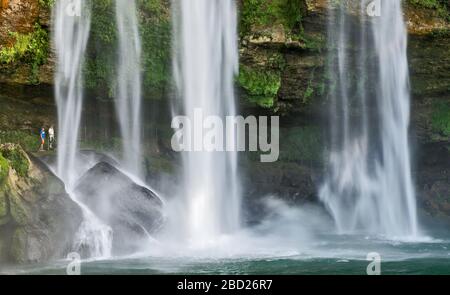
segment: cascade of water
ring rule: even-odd
[[[54,14],[54,46],[56,50],[57,62],[57,66],[55,78],[55,95],[57,104],[58,116],[58,136],[57,173],[69,188],[72,186],[77,177],[75,173],[78,148],[78,138],[80,126],[80,121],[83,101],[82,70],[83,58],[86,48],[89,36],[90,28],[90,12],[87,6],[77,7],[72,0],[59,0],[55,3]]]
[[[91,257],[102,257],[110,255],[112,237],[110,228],[104,225],[84,206],[80,203],[72,192],[74,184],[78,177],[78,166],[79,150],[78,139],[83,101],[83,87],[82,70],[83,60],[89,36],[91,15],[89,2],[66,0],[57,0],[53,12],[54,23],[53,35],[54,48],[56,49],[57,65],[55,76],[55,93],[58,115],[58,148],[56,174],[64,181],[67,190],[75,202],[79,204],[83,211],[84,221],[78,232],[75,244],[76,250],[82,252]]]
[[[136,4],[134,0],[116,0],[116,18],[118,33],[119,48],[118,61],[117,84],[116,112],[118,116],[123,143],[123,165],[126,170],[140,178],[141,176],[141,74],[141,68],[140,64],[141,54],[141,45],[138,27]]]
[[[196,110],[201,110],[203,116],[220,116],[225,122],[225,116],[234,116],[236,111],[234,95],[234,78],[238,70],[237,21],[237,13],[235,1],[231,0],[216,1],[206,0],[194,0],[190,1],[173,0],[174,14],[174,34],[175,38],[174,61],[175,77],[182,101],[181,112],[193,122],[200,118],[194,118]],[[214,152],[192,151],[183,153],[183,165],[184,183],[183,192],[186,196],[187,216],[185,222],[188,236],[191,240],[201,244],[217,239],[220,235],[229,233],[239,228],[240,220],[240,196],[237,175],[237,152]],[[227,142],[235,142],[231,134],[227,132],[224,137]],[[203,138],[199,138],[200,134],[194,133],[193,142],[203,142]]]
[[[409,77],[407,59],[407,34],[402,12],[401,0],[376,1],[362,0],[353,0],[334,8],[330,2],[330,19],[328,31],[330,52],[329,59],[329,75],[332,79],[330,93],[331,104],[330,119],[331,152],[329,174],[320,191],[320,197],[334,218],[340,232],[349,232],[360,231],[391,236],[416,236],[418,232],[415,197],[411,173],[408,137],[410,99],[409,90]],[[381,4],[381,7],[371,7],[370,16],[366,7]],[[348,3],[359,9],[352,11]]]

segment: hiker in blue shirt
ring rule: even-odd
[[[40,132],[40,136],[41,142],[40,151],[44,151],[45,140],[46,136],[45,128],[42,128]]]

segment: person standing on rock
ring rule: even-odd
[[[45,128],[41,128],[40,134],[41,144],[39,152],[40,151],[44,151],[45,140],[46,136]]]
[[[54,130],[53,125],[49,128],[48,132],[49,136],[49,150],[53,148],[53,144],[55,140],[54,134]]]

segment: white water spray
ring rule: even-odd
[[[175,38],[174,61],[175,77],[179,91],[179,96],[184,100],[180,112],[194,122],[194,109],[202,109],[204,116],[220,116],[225,123],[225,116],[235,116],[235,102],[233,81],[238,70],[237,15],[235,1],[231,0],[212,1],[208,0],[173,0],[174,14],[174,34]],[[183,193],[186,197],[185,212],[187,216],[184,221],[187,235],[192,242],[200,245],[204,245],[217,240],[220,236],[238,230],[240,223],[240,191],[237,176],[237,152],[206,152],[196,151],[183,153],[183,168],[184,180]],[[203,142],[201,135],[197,134],[193,140],[194,144]],[[236,141],[230,134],[226,134],[227,143]]]
[[[79,148],[78,140],[81,114],[83,103],[83,87],[82,70],[83,60],[89,36],[91,19],[90,5],[86,2],[75,2],[80,5],[74,6],[74,1],[68,0],[58,0],[55,4],[53,15],[54,21],[53,40],[57,58],[57,67],[55,75],[55,92],[58,114],[58,148],[56,173],[64,182],[67,190],[75,202],[79,204],[83,212],[84,220],[76,235],[75,250],[86,253],[91,257],[108,257],[111,252],[111,229],[103,224],[84,206],[80,203],[72,192],[75,182],[79,176],[78,170]]]
[[[330,8],[329,39],[330,54],[329,63],[329,74],[333,80],[330,95],[331,99],[330,128],[332,149],[330,157],[330,167],[328,177],[320,192],[320,197],[333,216],[339,231],[345,233],[359,231],[385,235],[392,237],[416,236],[418,232],[415,197],[411,173],[408,137],[410,99],[409,90],[409,77],[407,59],[407,33],[402,13],[401,0],[392,0],[380,1],[379,15],[367,16],[367,6],[373,1],[363,0],[349,1],[359,8],[359,12],[352,14],[345,5],[335,8]]]
[[[117,91],[117,97],[115,101],[116,107],[116,112],[118,116],[123,143],[123,165],[126,170],[140,178],[142,169],[141,160],[141,93],[141,43],[138,28],[136,5],[135,0],[116,0],[116,19],[118,32],[119,50],[118,58]]]

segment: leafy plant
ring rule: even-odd
[[[4,184],[8,175],[9,171],[9,165],[7,160],[3,157],[1,153],[0,154],[0,187]]]
[[[29,165],[27,158],[23,155],[21,151],[16,149],[3,149],[1,153],[4,158],[7,159],[11,166],[11,168],[15,170],[18,175],[24,177],[28,175]]]
[[[281,84],[281,77],[279,72],[271,71],[264,71],[243,66],[240,70],[239,74],[238,81],[241,87],[244,88],[249,96],[249,100],[254,103],[262,107],[269,108],[273,106]]]
[[[27,151],[36,151],[38,148],[40,144],[39,140],[38,135],[33,136],[33,135],[28,132],[20,131],[7,131],[1,132],[0,130],[0,143],[14,143],[18,144]]]
[[[49,39],[48,32],[42,28],[39,24],[35,24],[34,29],[31,33],[26,34],[22,34],[15,32],[10,32],[11,37],[15,39],[13,46],[9,47],[5,47],[0,50],[0,63],[6,64],[10,64],[22,62],[30,64],[31,68],[31,77],[30,79],[32,83],[38,83],[38,71],[40,66],[46,62],[49,51]]]

